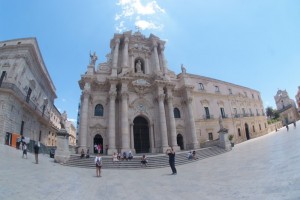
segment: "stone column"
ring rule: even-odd
[[[57,148],[55,152],[55,154],[54,161],[60,163],[64,164],[68,161],[70,157],[69,144],[69,135],[65,129],[61,129],[56,133],[57,135]]]
[[[187,103],[188,119],[188,123],[190,127],[190,131],[192,138],[192,142],[189,146],[189,148],[194,149],[195,149],[199,148],[196,132],[194,117],[192,105],[193,99],[192,97],[188,97],[186,103]]]
[[[164,104],[165,94],[159,94],[157,98],[159,103],[159,111],[160,125],[161,143],[161,151],[164,152],[165,152],[168,147],[169,147],[168,143],[167,128],[166,122],[165,111]]]
[[[121,119],[121,125],[122,143],[122,152],[130,150],[129,144],[130,144],[129,126],[128,119],[128,98],[127,83],[122,83],[122,88],[121,97],[122,101]]]
[[[109,144],[108,155],[112,155],[115,152],[117,152],[116,147],[116,142],[115,119],[115,101],[117,93],[116,92],[116,85],[114,84],[112,84],[110,89],[109,96],[109,114],[108,118],[109,122],[108,127],[108,142]]]
[[[79,145],[80,143],[79,150],[80,153],[81,149],[85,149],[84,150],[86,153],[87,142],[88,124],[88,116],[89,92],[87,91],[83,91],[81,97],[81,103],[80,126]]]
[[[164,51],[164,47],[161,43],[160,45],[161,53],[161,60],[163,73],[166,77],[167,74],[167,69],[165,61]]]
[[[113,58],[112,65],[112,76],[117,76],[117,66],[118,62],[119,48],[120,40],[121,39],[117,38],[115,40],[115,45]]]
[[[181,150],[180,149],[178,145],[177,146],[176,133],[176,125],[174,115],[173,109],[174,111],[173,102],[173,98],[169,93],[169,96],[167,98],[168,105],[169,117],[170,131],[171,141],[171,145],[175,151]]]
[[[128,45],[129,41],[128,37],[125,37],[124,42],[123,57],[123,67],[127,68],[128,66]]]
[[[149,74],[149,56],[147,53],[145,56],[145,74]]]
[[[159,72],[160,70],[159,60],[157,48],[157,43],[155,42],[153,46],[154,52],[155,62],[156,72]]]

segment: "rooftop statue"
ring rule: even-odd
[[[186,69],[183,65],[182,63],[181,65],[181,69],[183,74],[186,74]]]
[[[90,52],[90,65],[95,65],[97,59],[98,59],[95,52],[94,51],[93,56]]]

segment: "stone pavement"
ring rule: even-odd
[[[117,199],[144,200],[172,200],[183,199],[188,200],[192,199],[211,200],[242,200],[246,199],[261,200],[300,200],[300,122],[295,130],[292,124],[288,133],[284,127],[277,132],[236,145],[232,151],[227,153],[189,164],[176,167],[179,175],[170,175],[170,168],[165,168],[142,170],[129,170],[103,169],[101,178],[96,178],[94,169],[71,168],[53,162],[48,155],[40,155],[40,164],[34,164],[34,154],[29,154],[28,159],[21,159],[22,151],[0,144],[0,200],[30,200],[41,199],[46,200],[97,199],[113,200]]]

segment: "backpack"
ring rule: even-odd
[[[96,165],[100,167],[102,166],[102,163],[101,158],[97,158]]]

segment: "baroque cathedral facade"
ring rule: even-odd
[[[233,134],[236,143],[266,134],[268,129],[262,101],[260,97],[260,92],[249,88],[218,80],[198,75],[187,73],[185,67],[181,66],[181,73],[177,75],[168,69],[164,55],[165,41],[152,34],[147,38],[139,32],[128,31],[121,34],[115,34],[110,43],[111,52],[107,56],[107,61],[96,65],[97,57],[95,52],[91,57],[86,73],[82,75],[79,84],[82,91],[80,106],[79,129],[79,150],[84,149],[95,153],[95,145],[101,144],[103,148],[108,147],[108,154],[130,150],[134,153],[161,153],[172,146],[175,150],[183,150],[196,149],[218,139],[219,121],[222,120],[224,127],[229,130],[229,134]]]

